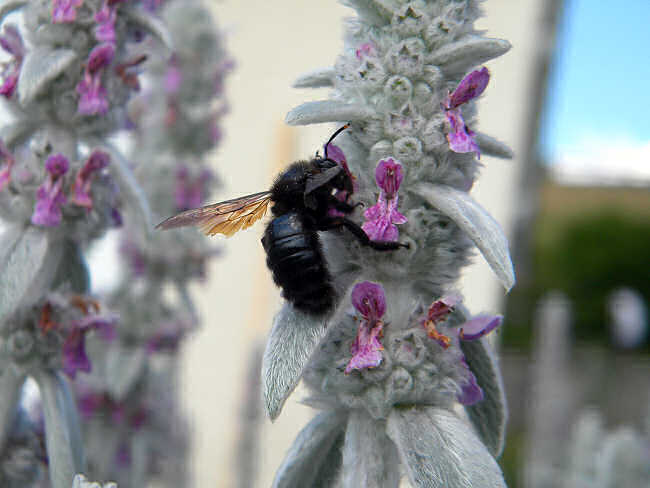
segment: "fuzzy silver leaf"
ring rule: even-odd
[[[111,160],[108,169],[117,182],[121,192],[130,211],[128,215],[135,219],[133,223],[135,228],[140,229],[147,237],[151,235],[153,227],[151,212],[148,200],[141,186],[137,181],[129,163],[118,149],[109,143],[92,139],[89,142],[90,145],[107,151],[111,155]]]
[[[475,376],[478,384],[484,392],[483,400],[473,405],[465,407],[467,414],[477,433],[492,455],[496,457],[500,456],[503,450],[505,439],[505,431],[508,413],[503,381],[496,356],[487,340],[485,338],[475,341],[461,341],[460,345],[468,365]]]
[[[509,252],[508,242],[500,226],[491,215],[466,193],[445,185],[437,185],[421,183],[415,186],[414,191],[445,215],[455,222],[472,240],[480,251],[507,291],[511,289],[515,281],[514,271]]]
[[[385,420],[376,420],[369,416],[365,410],[356,409],[351,412],[347,426],[343,451],[343,465],[341,483],[341,488],[355,488],[359,487],[376,488],[398,488],[400,479],[399,458],[395,445],[387,436],[385,430]]]
[[[16,371],[12,368],[5,368],[0,374],[0,450],[1,452],[7,437],[16,418],[16,414],[21,392],[25,379],[25,375]]]
[[[471,36],[446,45],[435,51],[428,59],[429,62],[439,66],[448,73],[464,73],[468,70],[473,67],[500,56],[507,52],[511,47],[510,42],[503,40]]]
[[[285,122],[290,125],[304,125],[333,122],[343,122],[370,119],[374,112],[369,108],[356,104],[352,104],[339,101],[323,100],[321,101],[307,102],[296,107],[289,112],[285,118]]]
[[[26,138],[33,133],[35,129],[35,125],[32,121],[26,120],[20,120],[3,126],[0,130],[0,138],[7,147],[11,147],[15,144],[20,142],[22,139]]]
[[[356,10],[360,17],[370,24],[381,26],[390,23],[392,16],[392,12],[386,1],[382,0],[343,0],[343,4],[348,6]]]
[[[139,25],[159,39],[168,49],[172,50],[174,45],[171,34],[163,22],[157,17],[146,11],[141,8],[135,7],[127,7],[120,10],[121,14],[122,13],[131,21]]]
[[[313,88],[332,87],[335,74],[335,70],[332,68],[321,68],[304,74],[294,81],[292,86],[295,88]]]
[[[445,409],[432,407],[394,409],[387,420],[387,434],[397,446],[400,457],[412,486],[420,488],[460,488],[483,487],[497,488],[506,487],[500,468],[492,456],[467,425],[452,412]]]
[[[20,305],[24,306],[37,301],[49,286],[60,261],[62,247],[58,242],[50,240],[47,233],[35,227],[30,226],[25,229],[14,227],[7,228],[0,241],[0,306],[0,323],[7,319]]]
[[[514,155],[513,151],[507,145],[492,137],[480,132],[475,132],[474,138],[480,149],[482,154],[505,159],[512,159]]]
[[[79,425],[72,425],[76,417],[76,412],[68,412],[74,407],[68,385],[59,373],[49,370],[36,371],[34,376],[39,388],[42,403],[45,426],[45,438],[49,461],[50,480],[53,488],[69,488],[76,473],[83,472],[84,464],[81,440],[78,436],[80,431]]]
[[[90,275],[88,269],[80,244],[71,240],[65,239],[62,245],[62,257],[53,279],[53,283],[52,287],[56,288],[62,285],[67,289],[75,293],[82,294],[88,293],[90,289]]]
[[[133,387],[137,381],[142,375],[147,362],[145,349],[122,346],[118,344],[113,344],[106,354],[106,369],[111,373],[107,375],[106,381],[107,383],[107,389],[117,401],[123,400]]]
[[[28,0],[0,0],[0,24],[4,21],[5,17],[14,11],[28,4]]]
[[[294,488],[311,487],[317,482],[324,487],[328,485],[323,482],[327,479],[333,481],[341,457],[339,441],[343,437],[343,433],[346,422],[346,417],[342,412],[332,411],[318,414],[298,435],[285,457],[274,478],[273,488]]]
[[[319,342],[325,334],[325,324],[323,320],[296,310],[291,304],[286,303],[275,317],[273,327],[269,336],[264,354],[262,366],[262,380],[264,404],[268,415],[273,420],[280,414],[282,407],[299,382],[305,366]]]
[[[68,49],[60,49],[52,50],[48,47],[42,47],[38,46],[29,51],[25,58],[19,77],[17,89],[20,103],[24,106],[32,102],[35,98],[46,90],[48,84],[64,72],[77,58],[75,51]]]

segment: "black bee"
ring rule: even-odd
[[[267,265],[272,272],[275,283],[283,289],[282,295],[299,310],[314,315],[323,315],[334,307],[335,293],[331,283],[331,278],[324,258],[318,232],[345,227],[363,244],[379,251],[388,251],[409,246],[396,242],[372,241],[358,225],[346,217],[357,207],[348,201],[353,191],[353,182],[351,174],[335,161],[327,157],[327,149],[332,140],[349,125],[345,125],[334,133],[325,146],[325,157],[316,156],[313,160],[295,162],[279,175],[270,190],[182,212],[160,223],[156,228],[165,229],[186,226],[197,226],[207,235],[223,234],[229,237],[238,231],[247,228],[264,216],[271,201],[273,218],[269,223],[261,240],[267,255]],[[337,199],[337,192],[345,192],[345,200]],[[335,210],[344,216],[332,216],[330,210]]]

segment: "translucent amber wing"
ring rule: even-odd
[[[266,191],[194,209],[188,210],[169,218],[156,226],[157,229],[168,229],[187,226],[196,226],[204,233],[211,236],[219,233],[229,237],[241,230],[248,228],[264,216],[271,200],[270,191]]]

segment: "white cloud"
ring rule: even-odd
[[[580,139],[575,145],[557,148],[549,168],[554,179],[560,182],[568,184],[582,184],[601,185],[620,184],[638,186],[645,186],[650,184],[650,141],[641,141],[623,137],[613,137],[609,135],[596,136],[592,135]]]

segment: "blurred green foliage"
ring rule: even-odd
[[[565,198],[564,207],[557,202],[541,213],[535,227],[534,248],[532,258],[532,281],[514,289],[508,301],[508,310],[502,339],[504,346],[529,349],[535,308],[541,297],[550,290],[559,290],[567,294],[573,305],[574,322],[573,331],[576,341],[602,345],[610,345],[607,310],[607,297],[614,290],[621,287],[628,287],[637,290],[643,297],[646,304],[650,304],[650,221],[647,208],[639,208],[635,211],[617,206],[597,206],[593,207],[581,212],[572,211],[570,198]],[[647,339],[643,350],[650,353],[650,346]]]

